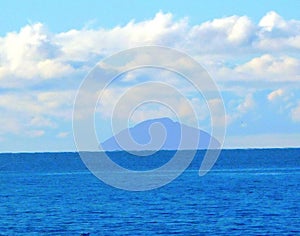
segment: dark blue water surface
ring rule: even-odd
[[[111,187],[103,183],[88,171],[77,153],[0,154],[0,235],[79,235],[84,232],[93,235],[154,235],[158,234],[205,235],[300,235],[300,149],[266,149],[264,150],[224,150],[213,169],[205,176],[199,178],[198,171],[204,152],[200,150],[188,169],[178,178],[171,183],[161,188],[144,192],[129,192]],[[154,168],[168,161],[174,153],[169,151],[161,151],[148,158],[139,159],[131,155],[122,152],[110,153],[111,159],[128,168],[144,170]],[[188,155],[187,150],[183,155]]]

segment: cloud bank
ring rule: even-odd
[[[195,25],[191,25],[188,18],[174,20],[173,15],[169,13],[158,12],[153,18],[139,22],[133,20],[126,24],[108,29],[98,28],[71,29],[65,32],[51,32],[44,23],[36,23],[24,26],[20,30],[8,33],[0,38],[0,100],[1,122],[0,135],[2,139],[7,134],[27,134],[32,137],[39,137],[47,134],[48,130],[56,130],[56,136],[60,138],[67,137],[70,130],[66,131],[60,120],[70,122],[76,90],[84,76],[99,60],[116,52],[133,47],[148,45],[159,45],[174,48],[187,53],[198,60],[208,71],[218,84],[225,96],[225,101],[228,112],[228,126],[243,119],[251,119],[246,115],[256,109],[260,113],[269,109],[266,113],[275,114],[280,110],[286,113],[291,125],[300,122],[300,112],[299,104],[300,98],[297,94],[300,86],[300,20],[286,20],[273,10],[263,15],[259,22],[254,22],[247,16],[232,16],[215,19]],[[124,88],[124,84],[120,83],[111,88],[107,94],[107,99],[99,112],[103,112],[104,119],[112,105],[113,97],[120,89]],[[199,116],[206,111],[200,100],[187,92],[199,111]],[[139,110],[133,118],[136,122],[144,118],[146,113],[151,114],[152,110]],[[158,108],[158,114],[170,114],[162,108]],[[261,119],[269,119],[268,114],[260,114]],[[179,81],[176,86],[185,88]],[[171,103],[181,103],[173,99]],[[173,79],[161,76],[161,79]],[[202,120],[208,119],[204,114]],[[132,81],[128,76],[127,81]],[[152,92],[150,88],[148,93]]]

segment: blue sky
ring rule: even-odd
[[[0,33],[3,35],[10,31],[15,31],[19,29],[30,22],[43,22],[54,32],[58,32],[81,28],[92,23],[96,27],[110,28],[119,25],[124,25],[134,18],[137,22],[152,18],[158,11],[171,12],[178,19],[184,17],[189,17],[191,24],[198,24],[201,22],[217,18],[233,15],[247,15],[257,22],[266,12],[271,10],[275,11],[285,18],[299,18],[299,10],[300,4],[298,0],[278,1],[267,0],[257,1],[244,1],[228,0],[220,1],[216,0],[206,1],[161,1],[157,0],[149,1],[140,1],[136,0],[130,1],[123,1],[113,0],[108,2],[94,0],[86,1],[82,0],[74,1],[67,0],[62,2],[58,0],[49,1],[29,0],[25,2],[23,1],[14,0],[10,1],[1,1],[0,18]]]
[[[216,82],[222,94],[227,114],[227,132],[225,147],[275,147],[300,146],[300,5],[300,1],[175,1],[79,1],[1,1],[0,15],[0,152],[37,151],[60,151],[75,150],[72,132],[72,110],[76,91],[87,73],[98,61],[119,51],[137,46],[152,45],[167,46],[187,53],[201,63]],[[104,140],[111,134],[106,125],[110,118],[112,102],[122,90],[133,83],[124,84],[121,79],[106,92],[106,99],[97,111],[99,129]],[[195,94],[187,92],[198,112],[200,127],[209,131],[209,116],[201,98]],[[142,107],[133,118],[132,123],[151,117],[169,115],[167,111],[160,107]],[[171,81],[178,85],[179,78],[164,73],[149,71],[150,74],[163,81]],[[146,78],[145,74],[132,72],[128,77]],[[180,83],[179,87],[186,89],[186,84]],[[177,102],[175,97],[171,102]]]

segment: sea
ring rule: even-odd
[[[145,191],[127,191],[110,186],[100,180],[88,170],[77,153],[6,153],[0,154],[0,235],[140,235],[300,235],[300,149],[263,149],[223,150],[213,168],[205,176],[199,176],[199,167],[206,150],[199,150],[189,167],[177,178],[169,184],[153,190]],[[147,170],[159,167],[171,159],[175,151],[159,151],[147,157],[141,157],[125,152],[110,152],[110,158],[121,166],[134,170]],[[185,151],[182,156],[189,155],[189,151]]]

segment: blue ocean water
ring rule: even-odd
[[[197,156],[186,171],[179,177],[169,184],[161,188],[144,192],[130,192],[114,188],[103,183],[87,170],[77,153],[0,154],[0,235],[79,235],[84,232],[93,235],[168,235],[172,234],[187,235],[300,235],[300,149],[256,149],[251,150],[223,150],[214,168],[206,176],[198,177],[198,170],[205,151],[198,151]],[[161,151],[147,158],[138,159],[132,155],[121,152],[111,153],[111,159],[128,168],[144,170],[154,168],[168,161],[174,153],[170,151]],[[187,150],[183,155],[188,155]]]

